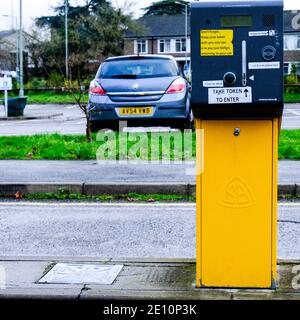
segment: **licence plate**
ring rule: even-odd
[[[120,110],[119,111],[121,116],[127,116],[144,115],[152,115],[153,111],[153,108],[151,107],[123,107],[125,108],[120,108]]]

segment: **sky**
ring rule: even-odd
[[[33,18],[45,15],[51,15],[53,12],[51,8],[62,2],[64,0],[23,0],[23,5],[24,27],[28,30],[33,23]],[[19,0],[0,0],[0,30],[6,30],[11,29],[12,23],[16,24],[16,19],[18,19],[19,11]],[[152,3],[157,1],[153,0],[131,0],[137,4],[130,10],[135,14],[136,18],[137,17],[142,14],[142,8],[146,7]],[[285,8],[287,10],[300,9],[300,1],[296,0],[284,0]],[[111,1],[117,5],[122,6],[126,3],[126,0],[113,0]],[[84,0],[69,0],[70,4],[73,5],[77,3],[79,4]],[[3,17],[4,14],[10,17]],[[12,19],[11,15],[16,17]]]

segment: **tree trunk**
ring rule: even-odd
[[[89,143],[92,142],[92,135],[90,123],[88,116],[87,115],[86,122],[86,138]]]

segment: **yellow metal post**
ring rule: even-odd
[[[274,285],[276,278],[276,229],[277,207],[277,152],[279,125],[278,119],[260,120],[204,120],[196,119],[197,143],[197,216],[196,287],[229,287],[270,288]]]
[[[203,159],[204,153],[204,147],[203,142],[204,140],[203,131],[201,130],[202,122],[200,119],[195,119],[196,139],[196,240],[197,243],[196,248],[196,262],[197,260],[196,267],[196,286],[199,287],[201,286],[201,278],[202,270],[201,266],[202,256],[201,248],[202,240],[201,234],[202,228],[201,224],[202,208],[201,206],[202,202],[202,185],[201,174],[203,173],[204,167]]]

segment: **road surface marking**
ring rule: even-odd
[[[0,126],[5,126],[9,125],[16,126],[18,124],[27,124],[29,122],[38,121],[35,119],[30,119],[32,120],[20,121],[11,121],[7,120],[6,123],[1,123]]]
[[[106,207],[143,207],[147,206],[158,207],[195,207],[195,203],[139,203],[113,203],[101,202],[97,203],[93,202],[75,202],[73,203],[59,202],[8,202],[0,202],[0,206],[39,206],[43,207],[44,206],[60,206],[65,207],[69,206],[72,207],[79,206],[84,207],[82,206],[92,207],[96,206],[101,207],[101,206]]]
[[[43,207],[50,206],[59,206],[66,207],[68,206],[73,207],[77,206],[82,207],[84,206],[89,207],[97,206],[102,207],[100,206],[107,207],[143,207],[147,206],[156,207],[194,207],[197,205],[194,203],[155,203],[157,202],[151,203],[115,203],[101,202],[97,203],[87,202],[76,202],[72,203],[60,202],[0,202],[0,206],[39,206]],[[281,207],[300,207],[300,201],[295,203],[279,203],[278,206]]]
[[[287,109],[286,111],[293,114],[297,116],[300,116],[300,111],[296,111],[292,109]]]

